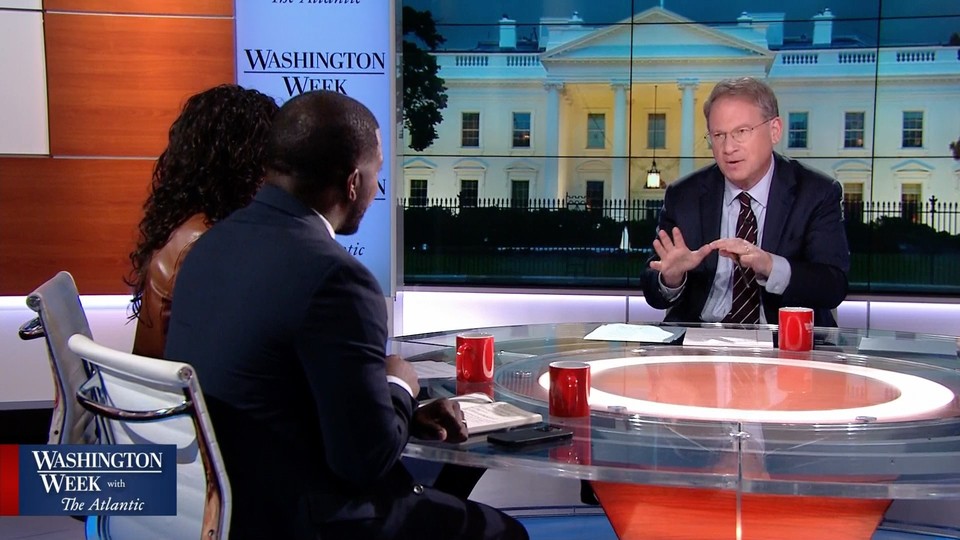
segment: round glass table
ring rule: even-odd
[[[798,538],[869,539],[892,499],[960,499],[960,372],[956,337],[816,327],[814,351],[802,353],[777,350],[775,326],[694,325],[677,327],[591,323],[562,323],[471,329],[493,334],[496,344],[494,381],[487,385],[465,384],[444,376],[421,381],[429,397],[445,397],[478,390],[542,415],[545,421],[574,430],[574,439],[541,447],[506,448],[488,443],[482,434],[458,445],[412,440],[405,451],[408,456],[449,463],[529,471],[590,481],[619,538],[789,538],[792,530]],[[547,406],[548,364],[558,360],[579,360],[591,364],[590,417],[551,418]],[[454,364],[457,331],[396,337],[390,341],[389,350],[412,360]]]

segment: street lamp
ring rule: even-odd
[[[653,159],[651,168],[647,171],[646,182],[646,188],[651,189],[659,189],[661,185],[661,175],[656,163],[656,149],[659,141],[653,140]],[[657,96],[658,86],[655,84],[654,113],[654,120],[656,120],[657,108]]]

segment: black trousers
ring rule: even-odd
[[[316,525],[316,540],[420,540],[424,539],[501,540],[530,540],[523,526],[513,518],[494,508],[446,493],[434,488],[415,485],[409,494],[392,500],[390,507],[381,517],[374,519],[360,519],[332,521]]]
[[[468,497],[484,473],[486,469],[482,468],[452,464],[444,464],[433,484],[434,488],[464,499]]]

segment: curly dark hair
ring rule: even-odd
[[[213,224],[250,202],[263,181],[266,137],[278,107],[274,99],[258,91],[231,84],[224,84],[191,96],[170,128],[167,148],[160,154],[153,171],[151,191],[144,205],[144,216],[139,225],[140,236],[136,249],[129,254],[133,269],[125,281],[133,290],[131,319],[139,317],[148,264],[154,252],[165,244],[173,231],[194,214],[202,213]]]

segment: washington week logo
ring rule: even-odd
[[[0,449],[0,515],[176,515],[176,445],[3,445]]]

